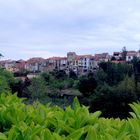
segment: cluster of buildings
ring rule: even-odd
[[[67,57],[51,57],[46,59],[42,58],[37,58],[39,57],[32,58],[26,61],[22,60],[15,61],[11,60],[8,60],[0,61],[0,67],[8,70],[12,72],[18,72],[24,70],[30,71],[31,73],[48,71],[49,72],[54,70],[55,69],[59,70],[63,70],[67,73],[72,70],[73,71],[77,74],[80,74],[95,70],[98,68],[98,64],[103,61],[106,62],[111,61],[115,63],[125,62],[126,61],[130,61],[135,57],[136,57],[140,58],[140,51],[127,51],[126,54],[125,60],[122,59],[123,55],[123,52],[114,52],[113,55],[109,55],[109,53],[105,53],[92,55],[78,55],[74,52],[69,52],[67,53]]]

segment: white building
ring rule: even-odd
[[[132,61],[134,57],[137,57],[137,52],[135,51],[127,51],[126,57],[126,61]]]

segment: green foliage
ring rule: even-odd
[[[3,140],[48,140],[46,139],[53,140],[94,140],[136,140],[140,139],[140,104],[136,103],[130,104],[134,112],[130,112],[133,118],[123,119],[124,120],[116,119],[107,119],[99,117],[101,114],[100,110],[94,113],[89,113],[88,108],[84,106],[80,106],[78,101],[75,97],[72,107],[68,106],[65,110],[60,108],[57,106],[43,105],[41,103],[37,102],[32,105],[26,105],[22,103],[23,100],[18,98],[16,95],[10,95],[6,96],[5,94],[1,94],[0,97],[0,139]]]
[[[14,72],[14,76],[17,77],[28,76],[26,75],[30,72],[28,70],[24,69],[21,70],[17,72]]]
[[[69,78],[75,79],[76,81],[77,77],[77,76],[75,72],[71,70],[70,70],[69,74]]]
[[[134,58],[132,61],[134,72],[135,73],[140,73],[140,59],[139,59],[135,57]]]
[[[88,96],[92,94],[97,86],[97,83],[94,77],[90,77],[82,76],[79,80],[78,87],[79,91],[85,96]]]
[[[112,87],[106,84],[98,86],[96,89],[94,94],[89,98],[90,100],[90,109],[92,112],[97,110],[101,110],[104,117],[111,117],[118,118],[116,117],[123,118],[127,118],[129,115],[129,111],[131,110],[128,104],[134,102],[135,100],[136,102],[138,98],[136,92],[135,94],[135,89],[134,85],[133,78],[130,78],[126,77],[124,81],[120,82],[117,86]]]
[[[99,69],[97,72],[97,79],[99,84],[103,84],[105,81],[108,85],[113,86],[117,84],[121,81],[128,75],[128,76],[132,76],[133,72],[133,68],[131,64],[124,63],[114,64],[116,63],[106,62],[101,62],[99,65],[100,68]]]
[[[127,76],[126,76],[124,80],[119,83],[116,88],[116,92],[118,93],[122,93],[123,95],[123,93],[130,94],[135,94],[135,86],[134,77],[131,77],[131,78]]]
[[[1,54],[3,53],[0,53],[0,60],[2,56],[3,57],[5,57]]]
[[[5,93],[9,91],[10,91],[10,85],[15,82],[13,75],[9,72],[5,70],[1,69],[0,70],[0,93],[5,92]]]
[[[10,89],[7,82],[5,77],[4,76],[0,76],[0,93],[6,92],[5,93],[8,91],[10,91]]]
[[[122,60],[126,60],[127,50],[125,46],[122,48]]]
[[[65,79],[67,78],[67,75],[65,71],[63,70],[53,70],[55,71],[51,72],[51,75],[56,79],[62,79],[60,80]]]
[[[97,72],[97,79],[99,84],[101,85],[105,83],[106,81],[107,83],[107,75],[104,71],[103,69],[99,69]]]
[[[106,84],[105,84],[101,86],[96,87],[98,88],[96,89],[94,94],[90,96],[90,109],[92,112],[96,110],[101,110],[103,114],[103,116],[108,117],[115,117],[113,113],[115,111],[117,114],[116,109],[116,108],[114,108],[114,103],[115,94],[114,93],[113,88],[109,86]],[[115,110],[112,110],[113,107],[114,109]]]
[[[58,89],[61,91],[64,87],[65,86],[65,82],[60,81],[59,83],[59,81],[55,81],[52,86],[53,88]]]
[[[39,77],[37,78],[33,78],[31,82],[31,84],[28,88],[31,95],[32,99],[38,99],[43,97],[47,95],[47,89],[46,84],[43,78]]]
[[[46,72],[42,72],[44,73],[41,73],[41,77],[45,79],[43,80],[45,80],[47,85],[49,85],[52,79],[52,76],[48,73]]]
[[[0,69],[0,76],[6,77],[5,78],[5,79],[9,86],[10,86],[11,83],[14,82],[14,78],[13,74],[6,70],[2,69]]]

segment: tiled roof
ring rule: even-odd
[[[51,60],[55,61],[62,60],[67,60],[67,57],[51,57],[45,60]]]
[[[121,52],[114,52],[113,54],[115,55],[116,54],[121,54]]]
[[[136,56],[137,54],[137,52],[135,51],[127,51],[127,56]]]
[[[113,60],[110,62],[117,63],[124,63],[126,61],[122,60]]]
[[[95,54],[95,58],[105,58],[110,54],[106,53],[101,53],[103,54]]]
[[[92,58],[94,56],[90,55],[77,55],[75,59],[76,60],[78,60],[86,58]]]
[[[136,51],[127,51],[127,53],[136,53]]]
[[[39,57],[33,57],[35,58],[31,58],[28,60],[27,61],[28,64],[34,63],[43,62],[45,60],[43,58]]]
[[[80,60],[82,58],[80,56],[76,56],[75,60]]]
[[[61,60],[67,60],[67,57],[61,57]]]

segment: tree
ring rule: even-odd
[[[4,56],[0,53],[0,60],[2,56],[3,58]]]
[[[0,75],[1,75],[5,77],[7,82],[9,83],[14,81],[14,77],[12,73],[6,70],[2,69],[0,69]]]
[[[134,77],[130,77],[126,76],[124,80],[119,83],[116,87],[115,90],[116,93],[125,94],[132,94],[136,95],[135,92],[135,86]]]
[[[97,80],[99,84],[105,84],[103,83],[107,82],[107,73],[102,70],[104,69],[100,68],[97,72]]]
[[[53,87],[57,89],[61,92],[61,91],[64,87],[65,83],[64,82],[60,82],[59,81],[55,82]]]
[[[125,46],[122,48],[122,60],[126,60],[127,50]]]
[[[32,99],[39,99],[46,96],[47,94],[47,89],[46,84],[43,78],[39,77],[37,78],[33,78],[31,82],[31,84],[28,88],[31,95]]]
[[[49,85],[51,81],[52,77],[51,76],[48,72],[43,72],[41,75],[41,77],[45,80],[47,85]]]
[[[106,84],[105,84],[98,86],[96,89],[94,94],[90,96],[90,111],[92,112],[96,112],[94,111],[100,110],[102,111],[102,115],[105,117],[110,117],[112,116],[113,118],[113,114],[111,108],[113,105],[113,101],[112,99],[113,95],[114,91],[113,93],[113,88]]]
[[[126,75],[127,75],[131,77],[133,73],[133,69],[132,64],[124,63],[120,63],[116,64],[111,62],[103,62],[99,64],[99,70],[97,72],[97,79],[99,83],[99,84],[103,84],[105,81],[108,85],[112,86],[117,84],[124,79]]]
[[[11,90],[10,89],[10,88],[7,82],[5,77],[0,75],[0,94],[2,93],[6,93]]]
[[[116,59],[113,55],[111,58],[111,61],[117,60]]]
[[[134,93],[134,89],[133,78],[126,77],[124,81],[120,82],[121,83],[116,86],[118,87],[114,86],[112,87],[106,84],[98,86],[95,91],[93,95],[90,96],[90,111],[94,112],[98,110],[101,110],[102,112],[102,116],[112,118],[112,117],[117,118],[122,118],[120,119],[127,118],[129,115],[129,113],[131,110],[130,106],[127,104],[134,102],[136,102],[137,98],[136,94]]]
[[[111,63],[109,62],[100,62],[99,64],[99,68],[100,68],[105,72],[106,72],[108,67],[108,63]]]
[[[78,86],[79,91],[84,95],[82,96],[88,96],[92,94],[97,86],[97,84],[96,80],[92,77],[89,78],[85,76],[82,76],[79,81]]]
[[[54,76],[55,79],[59,79],[63,80],[67,78],[67,75],[65,71],[63,70],[53,70],[55,71],[51,72],[52,76]]]
[[[77,80],[77,76],[76,73],[72,70],[70,70],[69,74],[69,78],[71,78],[75,80],[76,78]]]
[[[133,66],[133,70],[135,81],[135,87],[137,91],[138,82],[140,82],[140,60],[138,58],[134,57],[134,59],[132,61]]]
[[[12,84],[13,86],[16,82],[15,78],[14,78],[13,74],[6,70],[2,69],[0,69],[0,92],[4,92],[5,93],[9,91],[12,91]]]

